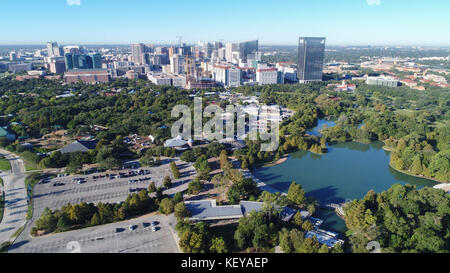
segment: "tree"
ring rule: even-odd
[[[294,204],[301,206],[304,206],[306,202],[305,191],[303,190],[301,185],[297,184],[294,182],[292,182],[288,191],[287,198],[288,200]]]
[[[63,215],[58,219],[57,226],[56,224],[58,233],[59,232],[63,232],[68,230],[69,226],[68,220],[66,216],[64,215]]]
[[[148,188],[148,192],[149,192],[151,193],[156,192],[157,188],[156,190],[156,186],[154,182],[151,182]]]
[[[214,237],[211,242],[210,251],[214,253],[226,253],[227,251],[225,240],[221,237]]]
[[[329,249],[327,245],[325,244],[323,244],[320,248],[318,252],[319,253],[320,253],[324,254],[329,253],[330,250]]]
[[[351,249],[355,252],[367,252],[366,246],[369,241],[377,241],[381,243],[383,251],[394,252],[448,252],[450,248],[444,238],[450,235],[447,222],[438,220],[450,216],[450,199],[444,191],[426,187],[419,190],[410,185],[395,184],[389,189],[379,194],[375,193],[369,193],[361,200],[355,200],[345,206],[345,221],[349,230]]]
[[[246,158],[245,157],[242,161],[241,166],[242,169],[248,169],[248,162]]]
[[[292,222],[293,220],[293,224],[298,227],[302,227],[303,223],[303,220],[300,212],[298,211],[297,211],[294,216]]]
[[[193,151],[192,150],[188,150],[184,152],[183,153],[180,157],[181,160],[187,162],[195,162],[196,159]]]
[[[183,201],[183,194],[184,196],[183,192],[178,192],[174,194],[173,198],[173,202],[176,204],[178,204],[178,203]]]
[[[90,224],[93,226],[99,225],[101,224],[99,214],[97,213],[95,213],[92,217]]]
[[[192,182],[189,183],[187,191],[188,194],[197,194],[201,191],[203,187],[203,183],[201,182],[199,178],[195,178]]]
[[[170,167],[174,176],[175,179],[179,179],[180,177],[180,173],[175,163],[175,162],[172,161],[170,164]]]
[[[332,247],[331,252],[334,253],[344,253],[343,247],[341,243],[337,243],[339,244],[336,244]]]
[[[263,225],[258,225],[255,227],[252,242],[254,248],[258,251],[258,249],[265,248],[269,247],[269,239],[270,241],[268,228],[266,224],[261,224]]]
[[[279,243],[281,250],[285,253],[289,253],[293,252],[294,248],[292,242],[290,238],[289,230],[288,230],[285,228],[283,228],[279,233]]]
[[[302,225],[302,229],[305,231],[310,231],[314,229],[314,227],[312,223],[308,220],[304,221]]]
[[[159,207],[159,211],[163,214],[170,214],[174,212],[174,205],[171,199],[169,198],[165,198],[161,200]]]
[[[296,249],[296,252],[299,253],[318,253],[320,248],[321,247],[319,242],[318,242],[316,237],[315,236],[312,238],[306,238],[300,243]]]
[[[280,214],[284,208],[288,203],[286,196],[282,195],[278,192],[274,193],[269,193],[271,192],[264,191],[261,195],[260,197],[263,202],[262,210],[269,216],[269,221],[270,219],[271,221],[272,215],[279,216]]]
[[[170,177],[169,176],[165,176],[164,178],[163,185],[166,189],[170,188],[172,185],[172,181]]]
[[[189,217],[190,216],[190,212],[189,211],[186,207],[184,203],[185,202],[180,202],[175,205],[174,210],[175,215],[178,220],[178,221],[182,221],[185,217]]]

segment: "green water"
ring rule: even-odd
[[[279,165],[253,170],[253,174],[267,184],[286,193],[292,181],[301,184],[309,196],[313,196],[323,203],[340,203],[348,199],[361,199],[372,189],[379,193],[386,190],[396,183],[416,185],[417,187],[434,186],[436,182],[422,178],[410,176],[396,171],[389,166],[389,152],[382,150],[383,142],[374,142],[370,144],[364,144],[352,142],[329,146],[327,154],[321,155],[313,154],[309,152],[301,151],[291,154],[287,161]],[[345,232],[345,223],[331,210],[322,210],[315,216],[324,220],[323,228]]]

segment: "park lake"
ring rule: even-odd
[[[260,168],[253,170],[254,175],[266,184],[282,192],[287,192],[292,181],[301,184],[308,196],[314,196],[321,204],[332,203],[341,203],[350,199],[361,199],[372,189],[378,193],[388,189],[395,183],[415,185],[419,188],[436,185],[436,182],[426,179],[407,175],[392,169],[389,165],[390,157],[388,152],[382,149],[384,143],[377,141],[369,144],[350,142],[328,146],[328,153],[321,155],[315,154],[305,151],[299,151],[291,154],[286,162],[275,166]],[[333,210],[321,209],[315,216],[324,220],[323,228],[345,233],[346,228],[344,221],[337,216]],[[325,123],[328,127],[334,126],[335,122],[320,120],[317,127],[307,133],[316,135]]]

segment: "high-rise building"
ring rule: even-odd
[[[15,61],[17,58],[17,53],[15,52],[10,52],[10,58],[9,56],[10,61]]]
[[[48,56],[51,57],[62,57],[64,53],[63,54],[63,49],[61,47],[60,48],[56,42],[48,42],[47,44],[47,48]]]
[[[218,51],[218,57],[220,61],[225,60],[226,58],[226,50],[223,46],[223,48],[219,48]]]
[[[322,81],[325,46],[326,39],[323,37],[299,37],[298,58],[297,62],[298,68],[298,79],[300,83],[306,83],[316,81]]]
[[[48,63],[48,67],[50,71],[51,72],[57,74],[61,74],[65,72],[66,71],[65,62],[64,60],[58,59],[53,59]]]
[[[223,46],[222,42],[214,42],[213,45],[215,50],[217,50],[221,48],[223,48]]]
[[[144,44],[141,43],[137,44],[132,44],[131,47],[131,51],[132,61],[136,64],[142,65],[147,64],[148,64],[148,54],[146,58],[145,52],[146,54],[146,47]]]
[[[256,54],[258,51],[258,40],[255,40],[251,41],[243,42],[239,44],[240,58],[245,62],[246,62],[249,55],[252,54]]]
[[[82,53],[80,48],[81,47],[77,45],[75,46],[64,46],[63,49],[64,54],[70,53],[75,54],[77,54]]]
[[[131,47],[131,60],[137,65],[142,63],[143,53],[144,55],[145,49],[145,45],[143,44],[132,44]]]
[[[73,54],[67,53],[69,54],[65,54],[65,58],[66,68],[67,71],[71,70],[80,69],[102,69],[102,62],[101,55],[98,53],[82,54]]]
[[[173,56],[174,56],[175,52],[176,51],[174,47],[170,47],[169,49],[168,47],[168,54],[170,60]]]
[[[179,55],[175,55],[170,59],[170,63],[171,71],[173,74],[178,74],[176,75],[183,74],[185,71],[185,61],[183,56]]]
[[[231,62],[233,59],[233,52],[238,52],[239,50],[239,44],[233,43],[227,43],[225,47],[225,57],[228,62]]]
[[[213,77],[216,82],[220,85],[227,87],[237,87],[241,86],[242,78],[241,69],[240,69],[236,67],[225,65],[214,65],[213,68]]]

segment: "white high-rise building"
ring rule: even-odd
[[[218,51],[218,58],[221,60],[225,60],[226,58],[226,49],[224,46],[223,48],[219,48]]]
[[[227,43],[225,47],[226,51],[225,53],[225,57],[228,62],[231,62],[233,59],[233,52],[239,52],[239,44],[235,43]]]
[[[185,71],[185,63],[184,58],[180,55],[177,54],[177,55],[172,56],[171,60],[170,58],[170,62],[171,72],[174,74],[179,75],[184,73]]]
[[[241,71],[239,68],[231,66],[223,65],[214,65],[213,70],[213,72],[214,80],[221,85],[227,87],[237,87],[241,86]]]
[[[145,45],[143,44],[132,44],[131,47],[131,55],[132,61],[136,63],[141,65],[145,64]]]
[[[48,56],[51,57],[62,57],[64,53],[63,53],[62,49],[58,46],[57,42],[48,42],[47,44],[47,48]]]

